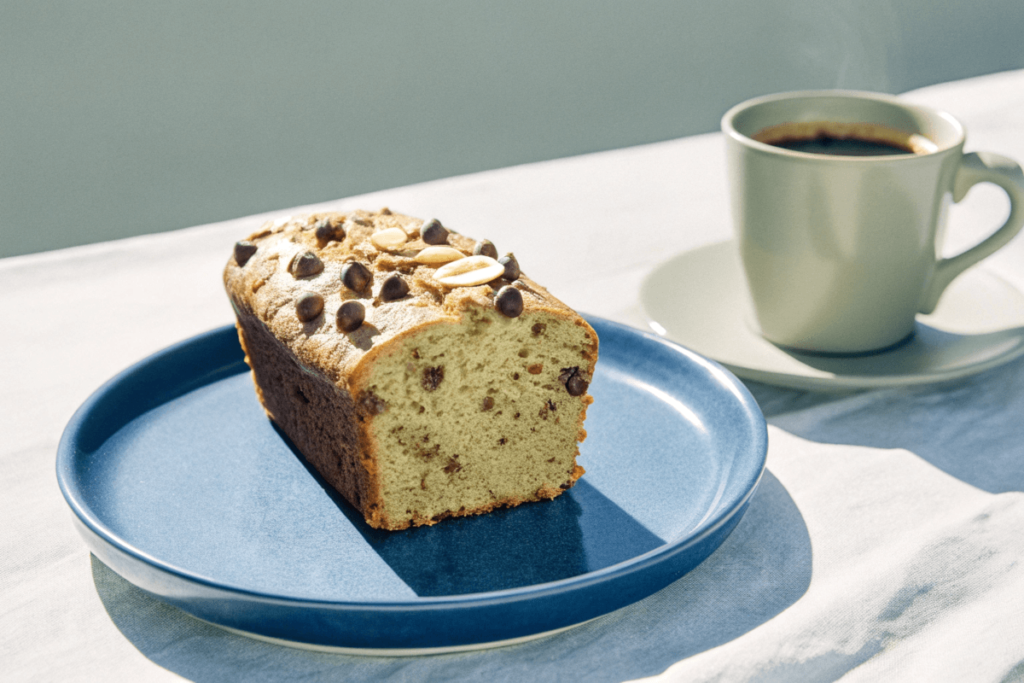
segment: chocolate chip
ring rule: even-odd
[[[546,329],[546,325],[542,323],[535,323],[531,329],[533,336],[538,336],[541,334],[543,334]]]
[[[587,391],[589,384],[581,375],[576,374],[567,382],[566,386],[568,393],[572,396],[579,396],[583,394]]]
[[[368,391],[360,397],[360,405],[365,412],[371,415],[376,415],[384,412],[388,409],[388,404],[377,396],[372,391]]]
[[[427,244],[436,245],[444,244],[447,242],[449,231],[443,227],[435,217],[424,223],[420,229],[420,235],[422,240]]]
[[[409,285],[399,274],[393,274],[384,281],[381,289],[380,296],[383,301],[391,301],[399,299],[405,296],[409,293]]]
[[[462,466],[457,462],[453,459],[449,459],[448,464],[442,469],[447,474],[452,474],[462,470]]]
[[[498,259],[498,253],[494,244],[489,240],[484,240],[477,243],[474,249],[474,255],[483,255],[494,259]]]
[[[318,274],[323,271],[324,265],[317,255],[310,251],[306,251],[295,256],[290,265],[290,270],[295,278],[303,278],[312,276]]]
[[[343,284],[349,289],[358,293],[362,293],[366,291],[368,287],[372,282],[373,277],[371,271],[361,263],[353,261],[345,264],[342,269],[341,276]]]
[[[579,396],[583,394],[587,391],[589,384],[579,373],[579,367],[573,367],[569,368],[562,368],[558,379],[564,384],[568,393],[572,396]]]
[[[365,309],[362,303],[355,301],[347,301],[341,305],[337,312],[336,318],[338,328],[345,332],[351,332],[356,330],[363,324],[365,317]]]
[[[299,319],[303,322],[308,322],[315,319],[322,313],[324,305],[324,300],[320,294],[312,292],[307,292],[300,296],[296,303],[296,312]]]
[[[495,406],[495,402],[492,396],[488,396],[483,399],[482,408],[483,411],[489,411]]]
[[[315,231],[315,235],[319,245],[323,246],[330,241],[339,241],[344,239],[346,233],[341,225],[334,225],[330,218],[324,218],[316,224]]]
[[[384,207],[379,210],[379,215],[392,215],[391,211],[388,207]]]
[[[498,311],[505,316],[511,318],[517,318],[523,311],[523,299],[521,293],[513,287],[509,286],[504,286],[499,290],[495,299],[495,304]]]
[[[504,266],[504,271],[503,278],[510,280],[515,280],[519,278],[521,273],[517,260],[514,255],[515,254],[510,253],[498,260],[498,263]]]
[[[234,257],[237,263],[240,267],[245,265],[250,258],[255,254],[258,248],[253,242],[247,240],[237,241],[234,247]]]
[[[421,384],[426,391],[435,391],[444,379],[444,366],[438,366],[436,367],[429,367],[424,370]]]

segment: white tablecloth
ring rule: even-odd
[[[332,655],[274,646],[227,633],[152,599],[89,556],[55,483],[54,456],[63,426],[89,394],[120,369],[174,342],[232,321],[219,273],[234,241],[265,220],[263,215],[164,234],[0,261],[0,320],[4,321],[4,352],[0,357],[0,674],[4,680],[203,681],[310,680],[564,680],[617,681],[655,676],[662,680],[830,681],[835,680],[1024,681],[1024,358],[970,379],[938,385],[836,396],[750,385],[770,422],[769,469],[742,523],[719,550],[691,574],[636,605],[559,635],[512,647],[463,654],[395,659]],[[637,291],[645,273],[673,254],[730,237],[722,138],[716,134],[472,175],[366,195],[323,205],[338,208],[388,206],[411,215],[430,216],[513,251],[532,276],[579,310],[642,327]],[[907,94],[908,99],[950,110],[966,123],[969,149],[986,149],[1024,160],[1024,70],[946,84]],[[975,241],[1004,217],[1007,204],[997,191],[982,186],[954,211],[949,249]],[[1024,291],[1024,235],[985,264]],[[40,216],[38,229],[53,229],[53,217]],[[61,229],[73,229],[73,217],[62,217]]]

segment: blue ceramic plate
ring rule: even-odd
[[[304,463],[260,409],[233,327],[218,329],[169,348],[124,371],[100,389],[78,410],[64,433],[57,456],[58,480],[87,544],[99,559],[133,584],[203,620],[252,635],[306,646],[391,653],[456,650],[516,641],[578,624],[641,600],[692,570],[718,547],[739,521],[763,472],[767,442],[765,422],[754,400],[735,378],[713,362],[652,335],[600,319],[591,319],[601,344],[580,460],[588,472],[575,487],[555,500],[398,532],[374,531]]]

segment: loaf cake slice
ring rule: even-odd
[[[581,317],[523,274],[512,254],[500,259],[494,245],[449,231],[436,220],[424,221],[383,210],[376,212],[321,213],[270,223],[237,244],[224,272],[225,285],[236,313],[239,335],[263,408],[309,462],[373,527],[396,530],[558,496],[584,473],[576,461],[590,395],[586,394],[598,355],[598,338]]]

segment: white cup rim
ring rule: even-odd
[[[731,107],[721,118],[721,130],[729,138],[743,145],[765,153],[804,159],[812,159],[828,163],[877,163],[881,161],[909,161],[945,153],[963,146],[966,136],[965,128],[954,116],[944,111],[908,102],[894,95],[865,91],[831,89],[783,92],[752,98]],[[735,123],[738,117],[755,109],[769,107],[775,104],[804,100],[808,101],[844,99],[873,102],[900,109],[923,121],[928,121],[934,128],[944,128],[943,141],[935,140],[935,150],[908,155],[846,156],[816,154],[787,149],[755,140],[750,135],[739,130]],[[908,131],[923,135],[923,130]]]

